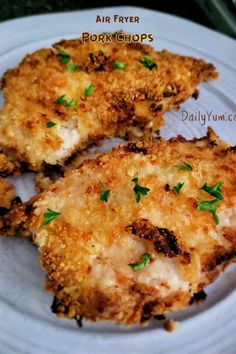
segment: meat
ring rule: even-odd
[[[4,208],[4,209],[9,210],[12,204],[17,204],[17,199],[19,202],[19,198],[15,196],[15,190],[13,186],[7,179],[1,178],[0,179],[0,208]],[[3,215],[3,209],[2,211],[0,214]]]
[[[194,299],[194,294],[202,292],[205,286],[214,280],[223,269],[236,258],[236,173],[235,169],[236,155],[233,149],[219,139],[210,129],[207,137],[188,141],[181,137],[167,141],[160,139],[148,139],[119,147],[108,153],[86,162],[80,168],[70,171],[47,190],[26,203],[15,207],[5,216],[6,237],[20,232],[26,237],[32,237],[40,252],[41,264],[47,272],[46,288],[55,295],[51,310],[60,317],[74,318],[78,320],[84,317],[90,320],[109,320],[122,324],[132,324],[146,322],[152,317],[183,309]],[[181,189],[173,189],[180,182],[184,183]],[[217,145],[210,144],[214,140]]]
[[[6,179],[0,177],[0,228],[1,232],[6,232],[7,230],[5,227],[5,223],[3,219],[5,215],[9,212],[11,208],[17,205],[21,204],[21,199],[18,197],[16,197],[15,190],[12,184]]]
[[[151,46],[138,44],[117,43],[114,39],[111,43],[99,43],[91,42],[81,43],[81,39],[65,40],[53,45],[52,49],[42,49],[26,56],[18,67],[7,71],[1,81],[5,103],[0,112],[0,145],[7,156],[14,156],[14,160],[17,165],[24,163],[27,168],[37,171],[42,170],[45,164],[56,165],[61,165],[76,151],[80,151],[106,137],[140,137],[148,135],[160,128],[163,123],[163,114],[167,111],[177,107],[188,98],[196,93],[196,88],[199,83],[217,78],[217,73],[213,65],[206,63],[202,60],[170,53],[166,50],[156,52]]]

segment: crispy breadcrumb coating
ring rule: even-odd
[[[0,177],[0,227],[3,231],[3,232],[7,230],[5,229],[4,228],[4,221],[3,219],[5,215],[9,212],[11,208],[17,205],[21,204],[21,199],[18,197],[16,197],[14,186],[7,179],[3,178]]]
[[[4,235],[12,235],[16,230],[28,237],[32,237],[40,252],[42,265],[47,272],[46,288],[55,294],[52,311],[60,317],[79,318],[84,317],[90,320],[110,320],[124,325],[147,322],[151,317],[183,309],[188,306],[195,294],[202,291],[205,286],[214,280],[225,267],[233,261],[236,255],[236,173],[235,169],[236,157],[235,149],[220,140],[210,129],[207,137],[188,141],[179,136],[168,141],[160,139],[146,140],[119,147],[108,153],[86,162],[78,169],[70,171],[65,177],[60,179],[47,191],[11,211],[5,221],[8,230]],[[212,193],[217,194],[217,210],[218,222],[211,211],[198,209],[199,202],[216,200]],[[201,188],[206,184],[212,188],[218,183],[211,193]],[[180,182],[184,184],[178,194],[173,189]],[[105,196],[104,191],[111,191]],[[136,197],[139,192],[140,200]]]
[[[14,187],[7,179],[1,178],[0,179],[0,207],[2,208],[10,209],[13,199],[15,199],[16,196]]]
[[[5,178],[9,175],[18,175],[23,166],[24,165],[20,165],[11,155],[7,156],[4,154],[0,152],[0,179],[1,177]]]
[[[179,326],[179,322],[175,321],[171,319],[169,320],[167,320],[164,325],[164,327],[167,332],[172,332],[177,330]]]
[[[37,171],[43,168],[45,163],[53,165],[60,165],[78,149],[84,149],[106,137],[121,136],[132,136],[141,137],[159,129],[163,122],[162,115],[167,111],[177,107],[192,95],[196,97],[196,86],[203,81],[207,81],[218,77],[213,64],[207,64],[202,60],[170,53],[166,50],[157,52],[150,46],[138,43],[136,44],[118,43],[113,39],[112,43],[87,42],[83,44],[79,38],[72,40],[65,40],[53,45],[52,49],[42,49],[26,56],[17,68],[6,71],[1,81],[5,103],[0,112],[0,144],[4,149],[5,155],[14,152],[16,161],[25,161],[30,169]],[[143,65],[143,58],[150,58],[158,66],[151,69]],[[122,69],[114,69],[114,64],[118,60],[126,66]]]
[[[38,193],[40,193],[46,190],[50,189],[50,188],[55,181],[60,177],[66,175],[66,173],[73,169],[75,169],[79,167],[87,160],[95,159],[95,158],[101,154],[102,153],[98,150],[93,151],[93,152],[85,150],[80,153],[76,153],[72,156],[73,158],[64,165],[63,168],[59,168],[59,166],[53,167],[55,166],[49,166],[47,165],[43,171],[37,173],[35,177],[35,188]]]

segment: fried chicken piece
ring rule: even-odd
[[[12,235],[16,230],[33,239],[41,254],[41,263],[47,272],[46,288],[55,294],[52,311],[60,317],[79,318],[84,317],[90,320],[110,320],[123,324],[133,324],[148,321],[151,317],[183,309],[189,304],[193,296],[216,278],[219,274],[236,256],[236,173],[235,169],[236,157],[235,148],[230,148],[210,131],[206,138],[187,141],[180,136],[168,141],[160,139],[142,141],[118,148],[85,163],[79,168],[68,173],[66,177],[59,180],[46,192],[10,212],[6,221],[9,229],[6,235]],[[209,205],[217,206],[211,213]],[[197,207],[205,203],[207,209]],[[184,183],[181,188],[177,188],[179,183]]]
[[[142,136],[147,135],[160,128],[163,122],[162,116],[165,112],[178,106],[196,92],[196,87],[200,82],[214,79],[218,76],[213,65],[206,63],[202,60],[173,54],[165,50],[157,52],[151,47],[140,43],[136,44],[118,43],[114,40],[110,43],[87,42],[83,44],[80,39],[70,40],[65,40],[53,45],[53,49],[41,49],[25,57],[18,67],[7,71],[1,80],[5,103],[0,112],[0,144],[4,149],[4,153],[15,152],[17,161],[25,161],[31,169],[37,171],[43,168],[45,163],[52,165],[60,165],[78,149],[82,150],[106,137]],[[120,62],[126,66],[122,69],[114,68],[114,64],[119,66]]]

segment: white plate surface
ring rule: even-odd
[[[0,238],[0,353],[30,353],[35,354],[48,353],[104,353],[136,353],[236,353],[236,347],[236,294],[235,290],[236,282],[235,272],[236,267],[232,267],[212,285],[207,288],[208,298],[202,305],[194,306],[173,316],[181,321],[180,329],[171,334],[165,332],[159,323],[153,322],[148,328],[142,329],[138,327],[123,328],[109,323],[85,323],[83,328],[79,329],[73,321],[64,319],[58,320],[50,311],[52,296],[43,289],[44,273],[40,268],[37,249],[25,240]],[[134,33],[153,33],[155,40],[154,46],[158,49],[166,48],[171,51],[186,55],[200,57],[215,64],[220,74],[220,79],[216,82],[201,85],[200,98],[195,102],[192,98],[182,106],[180,110],[166,114],[166,123],[161,130],[161,135],[168,138],[180,133],[188,138],[203,136],[207,126],[212,126],[221,138],[236,145],[236,122],[216,122],[212,120],[203,126],[203,122],[182,122],[181,109],[193,114],[211,112],[219,115],[236,114],[236,42],[225,36],[188,21],[172,16],[144,9],[132,7],[119,7],[31,17],[10,21],[0,24],[0,74],[20,61],[24,55],[42,47],[50,46],[54,42],[62,38],[76,38],[84,31],[97,32],[112,31],[122,29]],[[111,16],[115,14],[139,16],[141,24],[95,24],[96,14]],[[13,180],[21,197],[26,200],[33,194],[32,175],[27,175]],[[110,142],[105,144],[105,148],[110,147]]]

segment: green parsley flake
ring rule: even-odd
[[[217,199],[213,199],[215,200],[207,201],[201,201],[197,203],[197,210],[206,211],[207,211],[211,212],[215,221],[218,226],[219,223],[219,218],[217,214],[216,215],[216,211],[218,207],[217,203],[219,203],[219,200]]]
[[[77,70],[81,70],[81,66],[69,63],[66,65],[66,70],[64,71],[71,72]]]
[[[48,129],[49,128],[50,128],[56,125],[56,123],[51,121],[46,123],[48,124],[46,125]]]
[[[125,65],[122,61],[116,60],[113,64],[113,68],[116,69],[122,70],[125,69]]]
[[[173,166],[175,167],[179,170],[188,171],[192,171],[193,169],[191,165],[186,163],[185,163],[181,165],[177,165]]]
[[[57,51],[57,54],[60,58],[60,63],[63,64],[67,64],[70,60],[70,55],[67,53],[63,51],[59,51],[58,53]]]
[[[135,263],[127,264],[135,270],[140,270],[146,266],[150,263],[150,258],[151,258],[150,254],[146,253],[142,255],[142,261],[138,262],[139,263]]]
[[[148,194],[150,190],[149,188],[143,187],[139,185],[138,184],[138,178],[135,178],[131,180],[135,183],[135,185],[133,189],[135,193],[136,202],[139,203],[139,202],[141,198],[141,196],[145,196],[148,195]]]
[[[157,64],[154,62],[153,61],[152,57],[148,55],[144,55],[142,59],[141,58],[139,62],[146,68],[150,70],[151,70],[157,67]]]
[[[48,212],[44,214],[44,218],[43,225],[47,225],[48,224],[60,215],[62,214],[59,212],[54,211],[48,208],[48,210],[47,208]]]
[[[106,190],[104,184],[100,181],[99,180],[99,184],[103,189],[103,190],[100,195],[100,200],[103,201],[107,202],[108,200],[109,195],[111,190],[107,189]]]
[[[224,200],[223,196],[222,195],[222,190],[220,188],[223,183],[224,182],[220,181],[215,184],[215,185],[211,187],[206,183],[200,188],[205,191],[211,195],[215,197],[219,200]]]
[[[67,107],[71,107],[77,104],[78,103],[77,101],[72,99],[70,102],[65,99],[65,95],[63,95],[59,97],[56,101],[57,104],[61,104],[67,106]]]
[[[177,185],[175,185],[173,189],[176,194],[179,194],[180,191],[184,184],[185,183],[179,183],[181,182],[177,183]]]
[[[95,86],[96,85],[92,84],[87,88],[85,90],[84,95],[87,97],[91,96],[91,95],[94,90]]]

